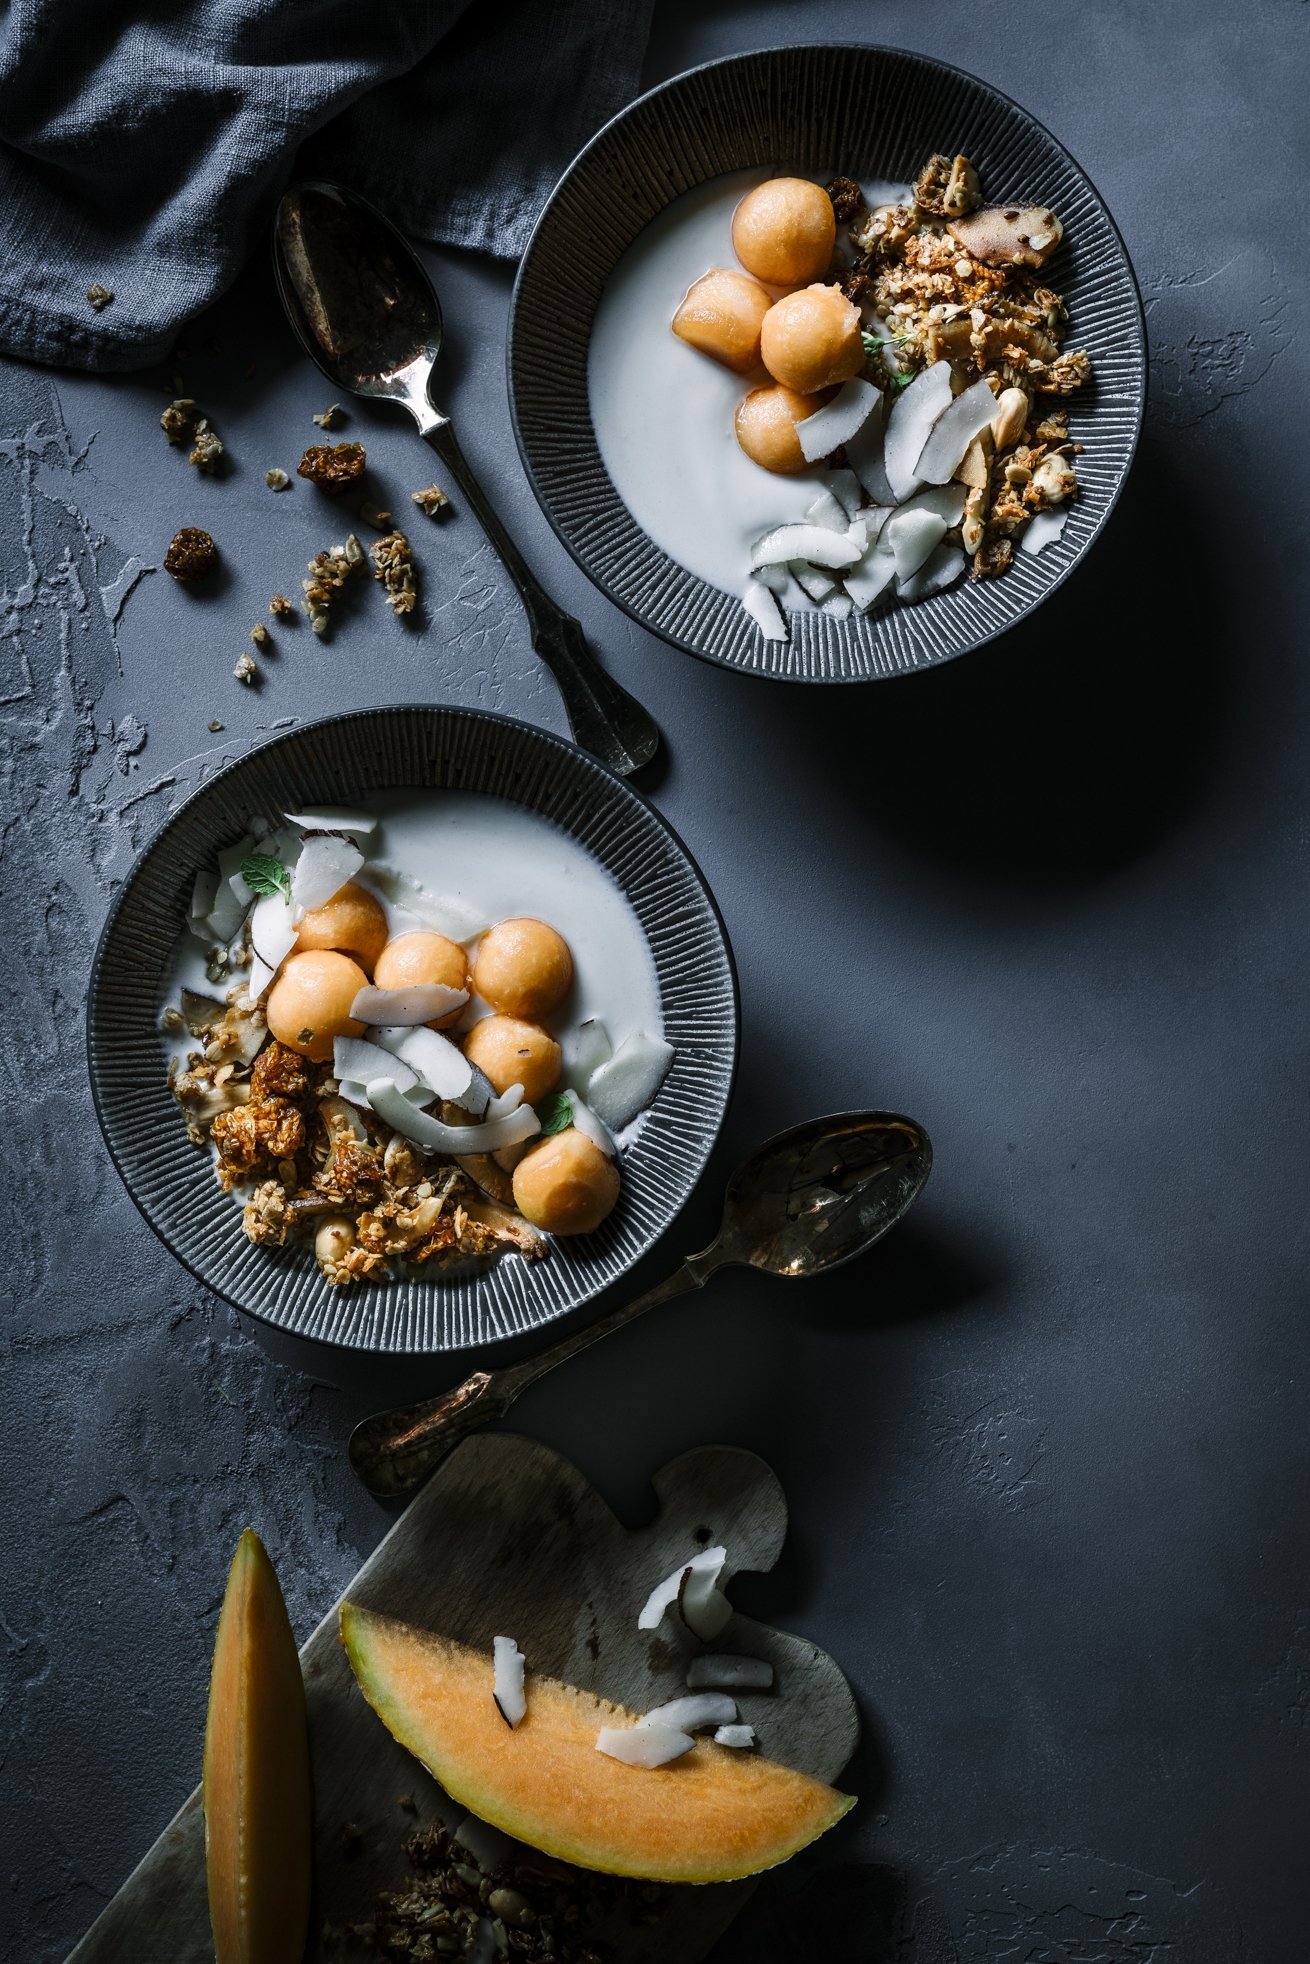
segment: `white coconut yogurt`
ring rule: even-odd
[[[688,287],[711,268],[738,266],[731,242],[731,216],[744,193],[776,172],[755,169],[722,175],[681,196],[648,225],[620,259],[598,304],[589,347],[588,382],[592,419],[601,455],[616,489],[642,529],[669,555],[702,579],[734,595],[741,594],[754,542],[777,526],[798,521],[826,483],[822,471],[786,476],[768,472],[748,459],[736,440],[732,418],[745,391],[771,379],[763,372],[741,377],[672,334],[671,319]],[[905,185],[869,183],[863,187],[870,206],[905,198]]]

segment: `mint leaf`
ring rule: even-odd
[[[287,868],[276,856],[257,852],[249,855],[241,862],[240,873],[253,892],[261,897],[280,892],[289,902],[291,894],[291,878]]]
[[[541,1130],[541,1136],[550,1137],[569,1129],[573,1123],[573,1113],[571,1104],[565,1092],[555,1092],[540,1100],[535,1107]]]

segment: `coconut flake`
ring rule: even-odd
[[[945,520],[948,528],[958,525],[962,519],[969,488],[961,483],[953,482],[940,486],[931,486],[917,492],[899,508],[899,513],[915,511],[927,511]]]
[[[477,1118],[487,1112],[492,1089],[481,1072],[477,1072],[457,1046],[439,1032],[420,1026],[380,1025],[375,1027],[372,1042],[390,1055],[403,1061],[435,1095],[461,1105]]]
[[[601,1018],[594,1017],[587,1019],[579,1025],[570,1046],[569,1068],[572,1075],[585,1085],[593,1073],[612,1056],[612,1045],[606,1026]]]
[[[1019,537],[1019,551],[1035,555],[1060,537],[1069,514],[1067,509],[1039,511]]]
[[[332,1073],[339,1081],[354,1080],[366,1086],[370,1080],[385,1076],[391,1079],[403,1093],[419,1083],[418,1075],[405,1062],[368,1040],[341,1036],[334,1040]]]
[[[500,1096],[491,1098],[487,1104],[485,1116],[489,1122],[507,1116],[521,1108],[524,1096],[524,1087],[520,1084],[513,1084]]]
[[[612,1132],[618,1133],[655,1098],[673,1062],[675,1053],[673,1047],[661,1038],[656,1038],[637,1030],[627,1037],[610,1058],[591,1075],[587,1085],[587,1100],[597,1115]]]
[[[685,1576],[692,1571],[709,1571],[716,1578],[726,1561],[726,1548],[714,1547],[697,1553],[681,1565],[652,1590],[638,1618],[638,1629],[653,1630],[659,1627],[665,1613],[678,1599]]]
[[[918,461],[938,419],[952,403],[950,363],[942,359],[922,371],[895,400],[888,417],[884,441],[883,463],[893,502],[898,504],[912,493],[921,481],[917,471]]]
[[[596,1737],[596,1750],[612,1758],[633,1766],[652,1769],[662,1766],[690,1751],[695,1743],[691,1736],[671,1726],[649,1726],[635,1725],[631,1727],[603,1726]]]
[[[772,1664],[764,1659],[735,1654],[705,1653],[691,1660],[685,1679],[689,1689],[768,1689],[772,1687],[774,1675]]]
[[[754,621],[766,641],[785,641],[789,639],[789,631],[777,598],[765,585],[753,578],[748,580],[742,594],[742,604],[750,618]]]
[[[245,882],[240,881],[248,898],[242,899],[235,890],[233,879],[240,879],[239,866],[251,849],[253,842],[248,834],[217,855],[216,893],[205,923],[208,935],[216,942],[226,944],[236,935],[253,896]]]
[[[832,490],[825,488],[807,509],[804,516],[807,524],[832,532],[839,536],[843,535],[853,514],[849,512]]]
[[[945,520],[938,514],[923,510],[908,509],[896,513],[886,527],[885,542],[892,554],[898,581],[905,582],[918,570],[941,540],[948,528]]]
[[[836,590],[836,581],[828,574],[798,561],[791,564],[791,570],[798,584],[809,599],[817,603],[822,601]]]
[[[496,1635],[493,1640],[493,1697],[502,1717],[511,1728],[517,1727],[526,1714],[525,1675],[525,1659],[513,1637]]]
[[[491,1153],[529,1138],[541,1130],[534,1108],[525,1104],[505,1118],[464,1127],[448,1125],[415,1108],[396,1084],[392,1076],[369,1080],[364,1087],[367,1102],[387,1123],[426,1152],[449,1156]]]
[[[369,983],[360,989],[353,1000],[350,1013],[354,1019],[375,1025],[411,1027],[431,1023],[452,1013],[468,1001],[468,992],[434,984],[413,984],[394,989],[385,989]]]
[[[477,1866],[487,1874],[494,1874],[520,1845],[493,1825],[470,1813],[454,1830],[453,1838],[473,1859]]]
[[[826,473],[824,481],[828,491],[843,510],[848,521],[857,517],[864,498],[862,487],[854,470],[847,468],[834,468]]]
[[[857,377],[845,382],[832,399],[811,415],[798,421],[795,428],[802,453],[808,463],[818,462],[851,440],[865,423],[876,405],[879,393],[872,383]]]
[[[575,1090],[566,1089],[564,1095],[571,1108],[574,1127],[610,1158],[617,1157],[617,1146],[608,1129]]]
[[[256,903],[250,916],[250,939],[253,952],[269,970],[271,979],[293,948],[297,938],[297,930],[292,918],[291,910],[283,894],[276,892],[261,897]]]
[[[688,1629],[702,1640],[709,1641],[720,1635],[733,1614],[730,1604],[716,1585],[724,1563],[720,1562],[715,1568],[690,1569],[684,1573],[678,1596],[678,1609]]]
[[[668,1725],[687,1732],[692,1732],[735,1722],[738,1716],[736,1703],[723,1692],[704,1692],[699,1694],[678,1697],[651,1710],[636,1721],[642,1727]]]
[[[862,611],[867,610],[891,584],[895,577],[895,560],[890,550],[881,541],[878,546],[870,550],[856,567],[844,575],[845,588],[854,605]]]
[[[330,833],[312,833],[304,842],[293,874],[291,899],[294,907],[309,912],[325,904],[345,885],[364,864],[364,854],[352,841]]]
[[[361,841],[367,841],[377,829],[377,819],[369,814],[348,808],[325,806],[310,808],[301,812],[285,812],[284,816],[289,824],[303,832],[329,831],[350,833],[358,836]]]
[[[844,527],[840,534],[806,523],[779,526],[758,541],[752,552],[752,568],[797,560],[831,569],[848,567],[858,559],[859,552],[846,537]]]
[[[884,464],[884,451],[887,397],[880,397],[879,403],[862,428],[845,446],[848,461],[868,496],[877,505],[893,506],[896,502],[896,496],[887,480]]]
[[[203,938],[208,938],[207,918],[215,905],[218,886],[218,874],[216,869],[201,869],[195,876],[188,913],[188,922],[192,932]]]
[[[990,425],[996,414],[996,397],[985,380],[979,380],[953,399],[935,424],[915,467],[916,475],[923,481],[936,485],[946,484],[958,468],[974,438]]]
[[[841,620],[848,619],[853,610],[853,603],[849,595],[844,592],[836,592],[821,603],[821,609],[824,613]]]
[[[364,878],[386,898],[421,924],[458,943],[464,943],[483,933],[488,925],[485,916],[457,897],[439,895],[408,872],[380,861],[368,861],[363,869]]]
[[[754,1727],[748,1724],[726,1724],[716,1729],[714,1736],[714,1744],[735,1749],[750,1749],[756,1745],[756,1736]]]
[[[945,589],[963,574],[967,562],[963,550],[953,545],[941,543],[917,572],[898,588],[898,597],[907,602],[917,602]]]

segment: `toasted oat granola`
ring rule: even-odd
[[[435,482],[422,490],[411,493],[411,501],[420,507],[427,516],[435,518],[450,510],[450,498]]]
[[[347,442],[334,445],[324,444],[307,447],[297,468],[297,474],[330,494],[335,494],[358,481],[366,466],[366,454],[363,444]]]
[[[404,533],[397,528],[376,541],[370,549],[375,579],[382,583],[388,604],[397,616],[406,615],[414,609],[417,599],[412,551]]]
[[[356,535],[351,532],[343,544],[330,546],[321,551],[308,566],[310,577],[302,582],[311,628],[317,634],[324,634],[328,629],[330,612],[337,603],[348,580],[354,575],[362,572],[366,564],[364,551]]]
[[[115,296],[114,291],[99,283],[95,283],[87,290],[86,299],[95,312],[100,312],[114,300]]]

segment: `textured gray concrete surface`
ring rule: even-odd
[[[725,1439],[767,1455],[790,1491],[795,1532],[780,1571],[741,1592],[750,1607],[818,1639],[848,1670],[866,1715],[859,1808],[837,1838],[768,1889],[724,1949],[732,1959],[820,1955],[913,1964],[1297,1964],[1306,1951],[1305,1819],[1310,1793],[1310,1561],[1304,1407],[1310,1039],[1305,1010],[1308,721],[1304,387],[1306,6],[1087,7],[816,5],[663,9],[649,59],[652,80],[717,52],[787,40],[857,37],[920,46],[994,80],[1054,128],[1095,179],[1127,235],[1150,315],[1153,401],[1133,482],[1093,559],[1026,629],[948,671],[860,691],[786,692],[695,664],[623,620],[568,562],[531,499],[511,439],[502,370],[508,272],[434,254],[451,336],[440,389],[532,560],[662,722],[670,751],[656,799],[697,855],[722,905],[742,972],[743,1073],[720,1153],[668,1256],[705,1237],[725,1169],[764,1133],[814,1111],[871,1102],[912,1111],[934,1136],[938,1169],[914,1219],[867,1264],[799,1294],[730,1276],[588,1356],[523,1402],[519,1425],[571,1454],[629,1519],[649,1509],[649,1472],[685,1446]],[[328,395],[292,347],[259,264],[161,374],[103,381],[8,368],[0,413],[0,787],[6,1194],[0,1606],[0,1957],[38,1964],[61,1957],[195,1782],[214,1615],[233,1541],[248,1521],[266,1536],[303,1634],[383,1532],[388,1516],[353,1487],[342,1454],[350,1424],[380,1400],[450,1380],[441,1362],[383,1363],[277,1343],[198,1291],[137,1218],[99,1144],[85,1079],[82,1000],[98,925],[137,848],[209,767],[291,720],[378,700],[478,702],[563,727],[511,594],[466,517],[415,534],[427,606],[414,632],[362,608],[327,646],[281,631],[257,693],[229,679],[250,625],[339,526],[305,485],[274,498],[262,473],[297,458]],[[201,482],[157,428],[170,372],[213,414],[232,456],[224,477]],[[377,492],[394,507],[431,473],[407,428],[360,410]],[[229,569],[212,597],[187,595],[157,569],[171,531],[187,521],[213,530]]]

